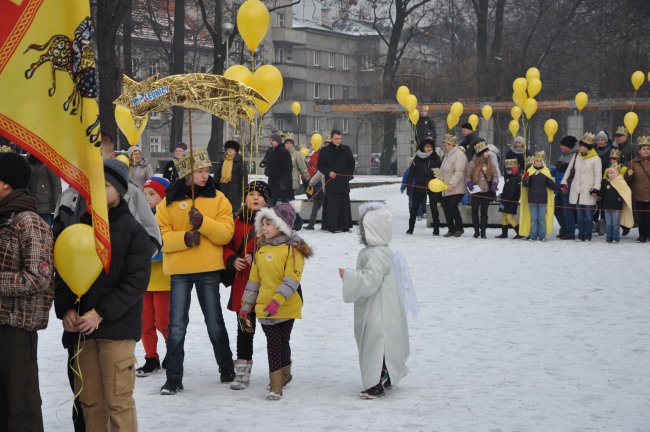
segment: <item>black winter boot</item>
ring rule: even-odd
[[[520,227],[516,226],[512,228],[515,231],[516,235],[513,239],[521,239],[525,237],[519,234],[519,228]]]
[[[496,238],[503,239],[508,238],[508,225],[502,225],[502,231],[501,235],[494,237]]]
[[[474,233],[473,238],[478,238],[480,237],[480,233],[478,228],[474,228]]]

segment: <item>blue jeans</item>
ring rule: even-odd
[[[606,225],[606,241],[620,241],[620,211],[616,210],[604,210]]]
[[[577,205],[577,211],[576,209],[577,219],[577,223],[580,240],[588,239],[590,240],[592,236],[593,215],[595,206],[591,205]]]
[[[530,239],[544,239],[546,235],[546,214],[547,204],[529,204],[530,220]]]
[[[202,310],[210,341],[213,347],[214,354],[220,371],[230,371],[234,369],[229,340],[221,309],[219,289],[219,274],[215,271],[199,273],[175,275],[171,275],[170,314],[170,322],[168,331],[167,352],[167,379],[179,379],[183,378],[184,346],[186,332],[189,321],[189,313],[192,287],[196,285],[197,295]]]
[[[569,193],[562,193],[562,202],[564,219],[563,234],[571,238],[575,238],[576,213],[575,206],[570,203],[569,198]]]

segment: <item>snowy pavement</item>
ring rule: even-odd
[[[650,432],[650,321],[649,246],[634,243],[636,228],[618,244],[604,244],[597,235],[591,244],[551,239],[548,243],[493,239],[501,230],[488,230],[488,240],[473,239],[468,231],[462,238],[434,238],[421,220],[417,223],[414,236],[407,236],[407,196],[399,194],[399,184],[352,190],[352,198],[385,199],[396,217],[392,247],[409,259],[420,302],[420,315],[416,320],[409,316],[411,353],[408,363],[410,374],[383,399],[368,401],[357,398],[361,387],[352,323],[353,305],[342,303],[338,266],[353,267],[360,246],[356,232],[336,234],[304,231],[300,232],[316,253],[307,263],[302,283],[305,302],[302,320],[296,323],[292,336],[293,380],[286,388],[282,401],[265,401],[268,372],[265,337],[260,328],[257,334],[251,387],[237,392],[218,382],[219,376],[198,304],[194,295],[186,344],[184,392],[172,397],[158,395],[165,374],[136,379],[136,398],[140,431],[360,431],[383,431],[552,432],[569,431]],[[39,359],[45,431],[71,431],[69,390],[65,368],[67,353],[60,345],[61,325],[52,312],[49,328],[40,332]],[[235,314],[225,309],[229,291],[222,289],[222,302],[232,349],[235,345]],[[143,363],[143,351],[140,343],[135,354]],[[159,353],[164,356],[164,345],[159,341]]]

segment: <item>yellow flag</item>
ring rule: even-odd
[[[0,133],[10,139],[45,163],[85,198],[92,216],[97,252],[104,268],[108,271],[111,254],[102,158],[100,152],[99,123],[97,97],[98,91],[93,45],[94,39],[88,0],[0,0]]]

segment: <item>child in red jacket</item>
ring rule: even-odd
[[[254,222],[258,210],[267,205],[270,197],[270,189],[264,181],[252,181],[245,190],[245,203],[237,212],[235,216],[235,231],[232,240],[224,249],[224,263],[228,271],[236,271],[232,285],[228,308],[238,314],[242,303],[242,297],[249,275],[256,242]],[[236,378],[229,388],[235,390],[245,389],[249,384],[252,365],[253,343],[256,319],[255,314],[248,314],[248,321],[238,319],[237,340],[237,359],[235,363]]]

